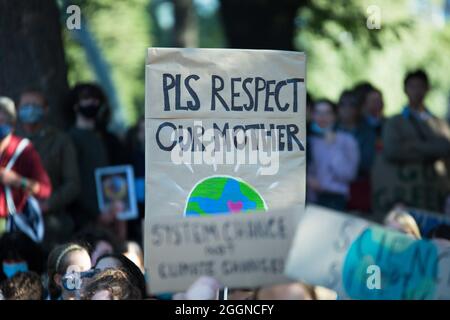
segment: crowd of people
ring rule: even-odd
[[[108,131],[110,112],[107,99],[100,87],[94,84],[79,84],[70,90],[65,109],[71,115],[72,125],[66,133],[46,122],[49,109],[47,98],[38,88],[25,89],[16,103],[6,97],[0,97],[0,259],[0,290],[2,299],[44,299],[59,300],[82,299],[215,299],[220,285],[215,279],[202,277],[183,293],[151,296],[146,284],[142,247],[142,226],[144,215],[144,198],[145,154],[144,150],[145,124],[142,118],[122,139]],[[424,237],[449,239],[448,227],[440,226],[429,235],[422,235],[415,221],[402,207],[415,206],[445,214],[449,191],[450,130],[448,124],[431,113],[423,103],[430,84],[425,72],[418,70],[406,75],[404,82],[407,103],[399,115],[387,119],[383,113],[383,97],[381,91],[368,83],[363,83],[343,92],[336,103],[327,99],[307,99],[307,202],[338,210],[369,215],[379,212],[383,213],[385,225],[405,233],[417,239]],[[128,221],[116,219],[117,212],[113,210],[99,212],[94,173],[97,168],[128,163],[133,166],[136,182],[139,218]],[[237,290],[230,292],[230,299],[305,299],[336,298],[335,294],[326,289],[297,282],[252,290]],[[30,199],[35,199],[44,217],[45,232],[42,242],[35,241],[22,231],[11,226],[8,217],[12,211],[19,213],[28,212],[33,203]],[[387,185],[384,189],[379,187],[385,180]]]
[[[44,92],[36,88],[28,88],[21,93],[17,103],[7,97],[0,97],[0,237],[1,247],[0,254],[3,267],[0,271],[0,278],[3,296],[8,299],[33,298],[65,298],[71,295],[64,294],[62,278],[65,274],[68,265],[79,266],[81,274],[101,262],[107,261],[116,265],[117,272],[99,274],[92,283],[99,287],[108,282],[121,284],[131,280],[132,297],[145,296],[144,290],[142,242],[143,196],[138,197],[139,216],[131,221],[116,220],[117,210],[109,209],[101,213],[98,204],[95,177],[94,173],[97,168],[124,164],[133,165],[136,182],[136,195],[143,195],[145,169],[144,156],[144,122],[142,118],[122,139],[108,130],[110,111],[105,94],[97,84],[83,83],[73,87],[68,94],[65,107],[73,124],[66,132],[48,123],[49,104]],[[12,218],[11,212],[17,213],[15,217],[32,214],[34,202],[42,213],[44,229],[43,239],[35,239],[18,227],[21,219]],[[135,285],[141,290],[136,296]],[[129,274],[140,275],[136,280]],[[113,291],[113,297],[120,293]],[[95,297],[93,291],[89,297]],[[120,292],[128,297],[128,293]]]
[[[326,99],[318,99],[313,101],[309,96],[307,106],[308,122],[307,195],[308,201],[337,210],[362,213],[369,217],[373,214],[384,214],[390,209],[398,205],[416,207],[435,212],[450,214],[446,209],[448,197],[450,193],[450,137],[449,124],[436,116],[427,108],[424,101],[430,86],[427,74],[421,69],[406,74],[404,81],[404,89],[407,101],[400,114],[387,118],[383,112],[384,103],[381,91],[369,83],[360,83],[350,90],[345,90],[336,103]]]

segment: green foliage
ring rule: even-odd
[[[227,40],[224,34],[221,22],[221,18],[219,12],[215,12],[210,15],[200,15],[198,20],[199,26],[199,47],[208,48],[214,48],[227,47]]]
[[[419,17],[411,10],[414,0],[400,0],[396,1],[382,0],[306,0],[300,2],[299,16],[296,22],[298,32],[295,40],[297,49],[307,52],[308,64],[308,90],[316,97],[325,97],[336,100],[343,89],[349,88],[359,81],[368,80],[381,89],[385,100],[385,108],[388,115],[398,112],[406,101],[403,91],[403,77],[408,70],[422,67],[428,72],[432,83],[432,89],[426,102],[435,113],[442,116],[446,112],[450,87],[450,78],[448,74],[450,67],[450,25],[439,26],[431,22],[430,16],[423,13]],[[86,20],[110,68],[127,123],[131,125],[144,110],[144,68],[146,48],[152,45],[167,45],[152,23],[150,0],[113,1],[109,0],[79,0],[69,2],[80,5],[82,12],[82,18]],[[64,27],[65,52],[69,68],[69,85],[81,81],[95,81],[95,75],[87,61],[84,50]],[[220,11],[209,15],[199,15],[199,47],[226,47],[226,41],[220,19]],[[377,5],[381,10],[381,30],[369,30],[366,26],[368,5]],[[441,5],[443,0],[433,0],[433,5]]]
[[[78,1],[70,1],[70,4],[76,4],[81,7],[82,17],[86,21],[101,50],[103,56],[109,66],[118,95],[120,103],[124,108],[125,123],[130,124],[135,122],[138,116],[144,115],[144,69],[146,49],[151,46],[151,28],[149,8],[149,0],[132,0],[122,1],[100,0],[80,0]],[[84,50],[67,29],[63,28],[66,55],[69,69],[69,84],[72,85],[80,81],[96,81],[95,75],[86,58]]]
[[[336,100],[343,89],[349,88],[358,82],[368,80],[383,91],[386,114],[391,115],[398,112],[406,102],[403,90],[403,79],[406,72],[413,69],[422,68],[426,70],[431,80],[432,88],[426,102],[430,109],[438,115],[443,116],[447,110],[447,101],[450,90],[450,78],[447,73],[450,68],[450,27],[449,23],[442,26],[433,22],[432,18],[423,13],[418,17],[412,10],[413,1],[407,0],[392,1],[382,0],[345,1],[350,12],[358,19],[341,18],[343,6],[336,4],[344,1],[339,0],[331,2],[317,1],[315,6],[300,11],[301,28],[296,38],[296,42],[298,49],[306,52],[308,61],[308,90],[316,97],[325,97]],[[363,15],[369,5],[377,5],[381,10],[381,30],[370,30],[366,28],[366,19]],[[321,27],[319,22],[330,18],[334,21],[324,23]],[[434,1],[434,5],[439,5],[439,1]],[[313,19],[312,14],[316,15]]]

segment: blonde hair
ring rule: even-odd
[[[16,119],[16,114],[15,105],[12,99],[9,98],[5,96],[0,96],[0,112],[3,112],[8,116],[10,124],[14,123]]]
[[[404,210],[400,209],[392,209],[384,219],[384,225],[388,225],[394,223],[399,225],[399,231],[412,235],[415,239],[422,239],[421,235],[420,230],[415,220],[409,213]]]

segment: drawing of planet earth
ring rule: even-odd
[[[127,189],[127,182],[125,178],[119,175],[114,175],[104,180],[103,184],[104,194],[110,199],[115,199],[113,200],[121,199],[126,195]]]
[[[242,180],[228,176],[214,176],[200,181],[192,190],[188,198],[185,211],[185,215],[194,216],[198,216],[229,213],[234,213],[250,211],[266,211],[267,209],[265,202],[258,192],[251,186]]]

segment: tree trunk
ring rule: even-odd
[[[55,0],[0,0],[0,94],[13,98],[16,102],[22,90],[30,87],[41,89],[47,96],[50,108],[49,117],[50,122],[60,127],[64,127],[66,123],[63,100],[68,90],[67,73],[60,26],[60,14]]]
[[[174,8],[175,21],[175,25],[174,32],[175,32],[174,39],[175,43],[173,44],[177,47],[198,47],[198,29],[197,18],[195,8],[192,0],[173,0]]]
[[[244,1],[240,0],[221,0],[221,9],[222,19],[230,48],[265,49],[294,50],[293,42],[295,31],[295,26],[294,22],[298,9],[305,4],[306,0],[248,0]]]

